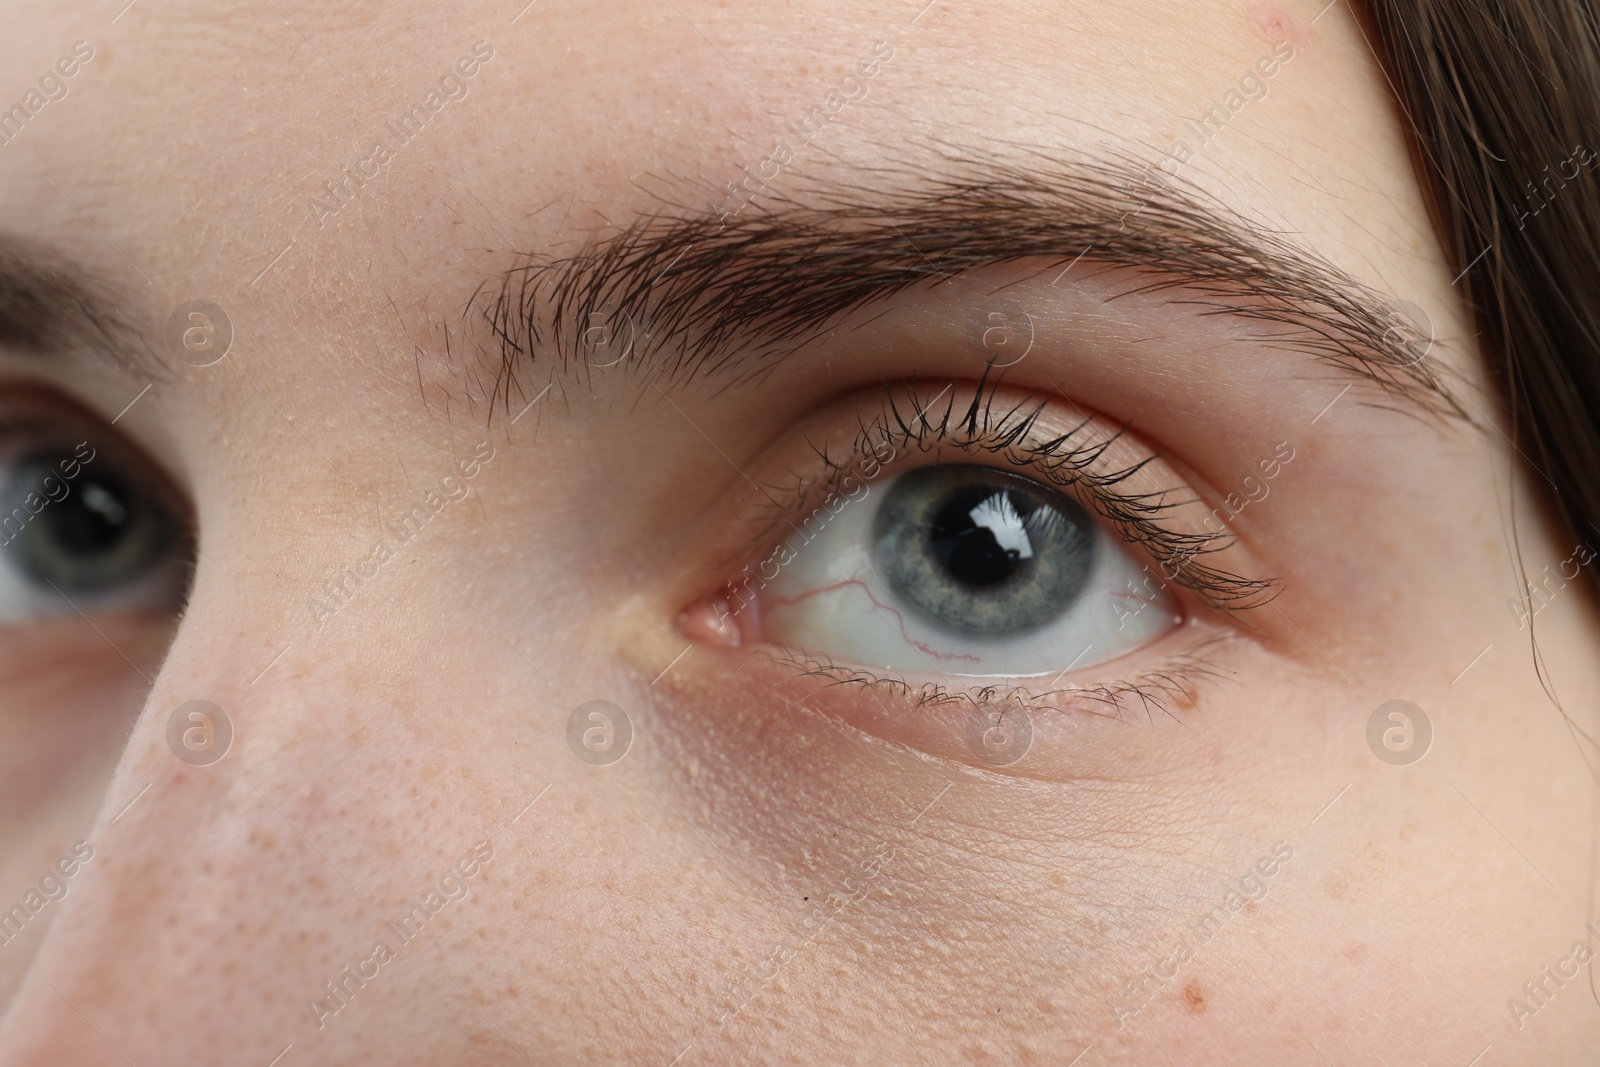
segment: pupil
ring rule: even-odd
[[[931,537],[934,554],[952,578],[965,585],[979,587],[995,586],[1012,578],[1032,555],[1032,547],[1025,520],[1016,507],[1011,492],[1002,490],[978,495],[964,494],[940,511],[933,523]]]
[[[49,527],[51,536],[60,548],[71,555],[92,555],[113,549],[126,534],[129,514],[119,485],[103,480],[84,483],[81,490],[60,503],[48,506],[40,517]]]

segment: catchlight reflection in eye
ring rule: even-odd
[[[787,545],[787,563],[762,594],[762,628],[768,641],[827,656],[833,661],[918,675],[1021,677],[1057,673],[1110,660],[1150,642],[1179,623],[1176,604],[1150,584],[1133,554],[1079,503],[1050,487],[1005,471],[970,464],[921,467],[898,475],[842,508],[820,533],[798,534]]]

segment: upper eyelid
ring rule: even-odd
[[[1207,532],[1181,532],[1160,521],[1168,510],[1200,500],[1195,496],[1158,500],[1178,490],[1136,494],[1118,491],[1115,487],[1158,458],[1153,452],[1131,465],[1097,470],[1104,453],[1122,436],[1120,431],[1083,446],[1070,445],[1070,435],[1090,429],[1095,420],[1085,415],[1069,434],[1028,440],[1027,433],[1047,400],[1009,402],[996,414],[990,383],[980,381],[966,407],[957,409],[955,389],[942,407],[918,398],[938,394],[939,388],[915,382],[884,387],[881,413],[869,421],[858,417],[859,431],[849,447],[850,457],[845,463],[813,445],[822,476],[809,480],[801,473],[787,486],[771,485],[787,499],[766,501],[766,523],[746,548],[754,551],[788,538],[795,519],[817,503],[839,497],[844,481],[857,471],[855,459],[869,454],[873,440],[889,440],[897,447],[946,446],[1005,457],[1009,467],[1061,488],[1077,488],[1092,511],[1114,528],[1114,535],[1156,561],[1166,581],[1190,591],[1213,609],[1233,613],[1263,605],[1277,592],[1276,579],[1252,578],[1196,561],[1224,551],[1233,541]],[[1066,449],[1048,460],[1025,450],[1052,445]],[[1060,476],[1062,466],[1072,467],[1072,477]],[[1174,561],[1180,564],[1168,575],[1165,566]]]
[[[151,449],[64,390],[48,384],[28,381],[12,384],[0,383],[0,442],[9,443],[33,436],[73,445],[81,441],[94,449],[101,469],[112,468],[128,478],[136,477],[166,506],[175,522],[192,536],[198,522],[194,495],[182,472],[163,462]]]

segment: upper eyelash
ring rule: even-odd
[[[1233,543],[1230,537],[1174,529],[1160,519],[1173,508],[1194,502],[1192,495],[1173,500],[1174,490],[1145,493],[1120,492],[1116,487],[1159,457],[1155,454],[1119,470],[1101,472],[1094,469],[1102,456],[1122,435],[1123,430],[1095,442],[1077,443],[1078,435],[1093,421],[1087,417],[1068,431],[1045,441],[1028,442],[1050,399],[1022,400],[1001,410],[994,403],[1001,382],[986,368],[969,405],[958,410],[951,386],[942,411],[930,414],[940,398],[920,403],[913,384],[885,384],[880,414],[872,421],[861,419],[848,459],[835,459],[825,448],[812,446],[822,467],[822,476],[810,480],[801,474],[786,488],[772,485],[789,499],[767,499],[777,511],[769,533],[803,512],[811,501],[835,496],[860,463],[877,454],[876,444],[929,451],[938,446],[954,447],[975,454],[1000,455],[1011,466],[1060,488],[1076,487],[1094,511],[1114,527],[1122,541],[1138,546],[1166,570],[1171,567],[1171,582],[1194,593],[1211,608],[1233,612],[1264,605],[1276,594],[1278,583],[1273,579],[1254,579],[1205,564],[1199,557],[1221,552]]]

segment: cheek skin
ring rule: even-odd
[[[405,1048],[388,1062],[460,1062],[462,1025],[440,993],[434,954],[453,944],[460,957],[496,962],[474,933],[480,926],[507,929],[502,859],[513,851],[509,839],[472,882],[472,894],[432,920],[424,938],[409,946],[357,995],[356,1005],[318,1033],[305,1002],[345,966],[369,954],[385,920],[424,896],[467,846],[504,828],[500,793],[483,781],[485,755],[518,751],[491,694],[427,679],[460,679],[434,661],[438,643],[374,627],[397,612],[374,591],[370,612],[354,606],[340,621],[346,632],[306,643],[256,686],[236,664],[266,662],[254,640],[267,620],[242,613],[267,601],[247,582],[204,582],[188,616],[196,624],[175,646],[106,795],[99,824],[86,834],[96,852],[59,906],[50,944],[49,975],[77,1006],[117,1033],[117,1042],[137,1063],[157,1060],[178,1041],[203,1062],[202,1050],[235,1040],[270,1059],[291,1041],[329,1062],[360,1060],[373,1049]],[[82,1020],[47,985],[32,983],[0,1038],[8,1052],[30,1050],[45,1062],[94,1062],[102,1053],[72,1045]],[[183,765],[167,750],[163,712],[200,693],[224,707],[235,725],[234,746],[222,761],[205,769]],[[463,657],[458,648],[450,665],[468,678],[501,676],[513,669],[489,655]],[[337,656],[357,631],[367,636],[364,656]],[[449,618],[450,604],[428,604],[425,614]],[[440,708],[475,707],[472,715],[440,715]],[[175,1004],[187,1022],[176,1031]]]
[[[84,637],[100,641],[75,618],[25,634],[9,633],[0,642],[0,813],[0,835],[9,845],[0,854],[0,898],[9,909],[90,827],[120,751],[129,721],[141,702],[143,682],[117,653],[102,644],[103,653],[94,653]],[[56,915],[46,910],[21,935],[0,949],[0,999],[13,995]],[[154,632],[141,620],[101,619],[99,628],[147,673],[152,673],[164,650],[166,633]]]
[[[58,793],[67,767],[94,750],[110,757],[121,743],[129,709],[137,708],[143,682],[125,660],[102,642],[103,651],[94,649],[84,638],[96,636],[77,617],[44,626],[26,634],[8,633],[0,641],[0,677],[5,688],[0,696],[0,744],[8,766],[1,788],[13,799],[7,806],[36,802]],[[141,619],[101,618],[97,623],[101,631],[146,674],[154,674],[170,637],[170,629]],[[103,779],[94,788],[103,789]]]
[[[862,900],[838,913],[839,936],[801,951],[812,968],[846,966],[857,975],[913,969],[919,982],[876,988],[877,1016],[924,1017],[929,1004],[993,995],[1012,1005],[1018,990],[1052,990],[1048,1021],[1032,997],[1014,1021],[1019,1044],[1028,1028],[1044,1025],[1089,1035],[1102,1026],[1103,975],[1119,966],[1116,947],[1094,934],[1105,915],[1142,907],[1149,886],[1163,885],[1170,899],[1207,885],[1207,871],[1235,865],[1227,842],[1211,842],[1203,813],[1171,774],[1157,787],[1137,758],[1126,759],[1121,780],[1101,777],[1063,784],[982,772],[949,760],[929,758],[846,725],[835,710],[786,703],[759,664],[743,670],[684,671],[657,685],[655,752],[663,790],[751,879],[741,894],[768,927],[804,912],[803,898],[836,892],[856,861],[886,842],[895,853]],[[812,999],[803,987],[779,999],[786,1017],[833,1018],[825,998]],[[752,1023],[740,1031],[740,1041],[776,1041],[777,1037]],[[1247,810],[1229,811],[1235,828],[1250,821]],[[847,995],[864,996],[867,990],[854,984]]]

